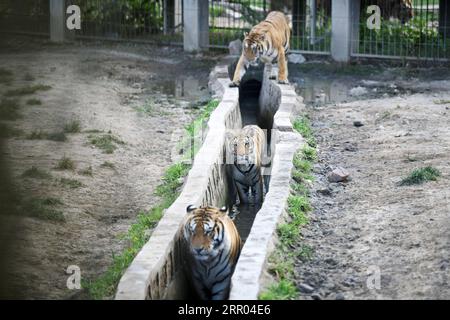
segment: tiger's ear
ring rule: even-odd
[[[189,213],[195,210],[196,209],[198,208],[194,205],[189,205],[186,209],[187,212]]]
[[[244,32],[243,35],[244,33],[244,37],[245,39],[248,35],[248,32]]]

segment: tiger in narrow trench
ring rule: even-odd
[[[187,254],[187,264],[185,267],[186,274],[191,281],[192,285],[200,299],[205,300],[223,300],[228,298],[230,288],[231,278],[236,264],[239,257],[242,245],[242,241],[234,223],[229,216],[229,212],[227,207],[218,208],[210,206],[198,207],[191,205],[187,207],[187,214],[182,229],[182,235],[187,249],[183,251]]]
[[[258,125],[247,125],[236,133],[231,132],[227,133],[227,151],[232,162],[227,165],[228,170],[230,198],[234,212],[238,204],[245,204],[260,205],[264,198],[264,177],[262,173],[263,167],[263,157],[266,151],[266,139],[264,131]]]

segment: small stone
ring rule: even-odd
[[[359,96],[363,95],[367,93],[367,89],[365,87],[357,86],[359,87],[355,87],[350,90],[349,94],[352,96]]]
[[[305,283],[301,283],[298,287],[300,291],[300,292],[307,293],[312,293],[314,290],[314,288],[309,285]]]
[[[232,41],[229,44],[228,48],[229,50],[229,54],[232,55],[238,56],[241,54],[242,50],[242,41],[239,39]]]
[[[316,192],[325,196],[331,196],[332,194],[331,190],[327,188],[323,189],[316,190],[318,191]]]
[[[314,300],[322,300],[322,298],[320,294],[316,293],[315,293],[311,295],[311,298]]]
[[[350,174],[344,169],[340,167],[339,167],[335,169],[330,173],[328,175],[328,181],[334,183],[347,181],[347,178],[348,180]]]
[[[353,124],[355,127],[360,127],[364,126],[363,122],[358,120],[356,121],[354,121]]]
[[[345,295],[343,293],[340,293],[336,294],[336,295],[335,299],[338,300],[345,300]]]
[[[304,56],[300,54],[293,54],[293,53],[288,56],[288,61],[293,64],[301,64],[305,62],[306,60]]]

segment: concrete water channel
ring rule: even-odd
[[[228,196],[228,180],[225,159],[226,132],[232,129],[239,129],[248,124],[256,124],[267,130],[271,163],[265,168],[267,193],[261,206],[241,206],[235,221],[244,243],[239,260],[232,279],[230,299],[256,299],[265,282],[265,266],[276,240],[276,226],[283,219],[287,200],[289,195],[293,156],[303,143],[302,137],[292,129],[293,118],[300,113],[303,107],[302,100],[291,85],[280,85],[274,80],[269,80],[269,73],[261,68],[248,73],[243,79],[240,88],[229,88],[230,77],[236,57],[227,57],[211,72],[209,86],[212,93],[220,99],[220,103],[209,119],[206,137],[195,159],[179,197],[166,212],[149,239],[122,277],[117,290],[116,299],[193,299],[192,291],[183,271],[184,260],[180,238],[180,228],[188,205],[210,205],[218,207],[230,203]],[[275,67],[271,72],[277,72]]]

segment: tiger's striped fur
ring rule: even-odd
[[[199,297],[203,300],[223,300],[228,298],[232,273],[233,273],[242,245],[240,236],[233,222],[228,215],[228,211],[226,207],[220,209],[208,206],[197,208],[190,205],[187,209],[187,214],[183,227],[183,236],[187,248],[188,264],[186,270]]]
[[[243,43],[243,50],[235,71],[232,83],[230,85],[232,88],[238,86],[249,65],[257,66],[259,60],[271,68],[273,61],[277,60],[279,68],[278,79],[278,83],[288,83],[288,75],[286,55],[289,49],[290,34],[291,32],[286,16],[281,12],[273,11],[268,14],[265,20],[256,25],[251,29],[250,33],[246,34]]]
[[[241,129],[238,134],[228,137],[228,151],[232,151],[233,164],[228,167],[231,172],[227,173],[231,176],[230,187],[230,194],[231,200],[234,204],[238,195],[240,203],[251,203],[250,198],[250,192],[252,195],[254,205],[262,203],[264,194],[264,181],[262,173],[262,157],[264,156],[266,148],[266,143],[264,131],[259,127],[255,125],[248,125]]]

